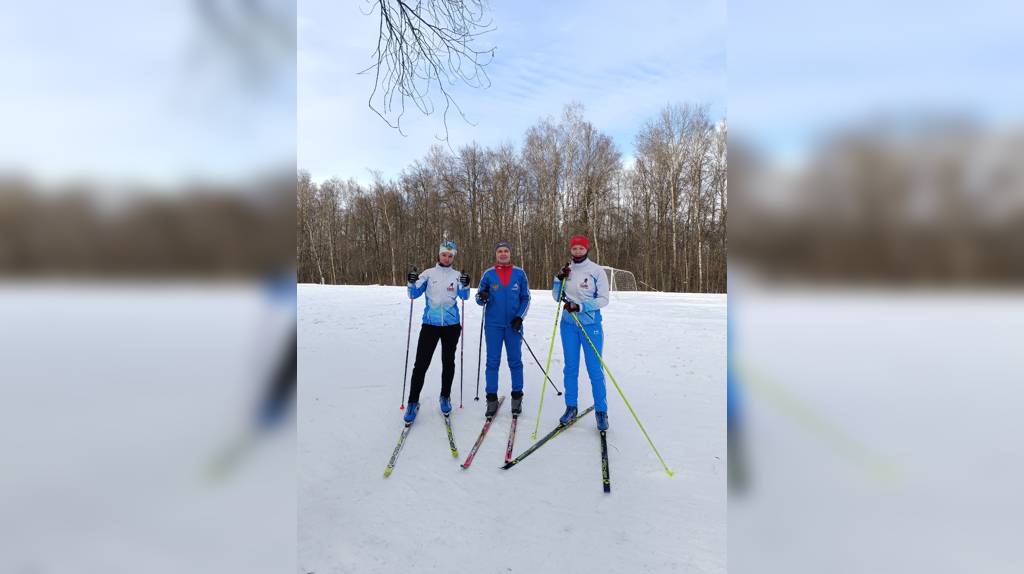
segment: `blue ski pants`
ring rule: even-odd
[[[560,329],[564,361],[563,376],[565,402],[567,406],[578,406],[578,385],[580,348],[582,348],[588,375],[590,380],[595,407],[595,411],[607,412],[606,390],[604,373],[600,360],[575,321],[569,322],[563,320],[560,324]],[[603,326],[599,323],[585,325],[586,334],[597,348],[599,352],[603,352]]]
[[[501,350],[504,345],[512,382],[512,391],[523,391],[523,366],[521,350],[522,339],[521,335],[510,327],[499,327],[485,326],[485,333],[487,353],[485,376],[487,394],[496,394],[498,390],[498,372],[501,360]]]

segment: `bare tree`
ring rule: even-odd
[[[262,88],[289,73],[293,74],[296,54],[296,3],[279,0],[192,0],[191,4],[197,18],[197,31],[187,53],[187,64],[194,75],[202,72],[228,76],[245,88]]]
[[[493,60],[495,47],[478,48],[482,35],[494,29],[486,18],[486,0],[422,0],[412,3],[401,0],[368,0],[372,6],[368,14],[379,14],[378,44],[373,54],[376,62],[361,72],[375,72],[375,84],[368,101],[368,106],[390,126],[402,132],[401,122],[407,108],[407,102],[427,116],[437,110],[435,99],[439,100],[444,128],[443,140],[448,141],[448,112],[453,109],[470,124],[461,108],[452,96],[451,89],[460,83],[475,88],[487,88],[491,84],[484,68]]]
[[[460,245],[459,266],[475,279],[493,262],[491,247],[498,239],[514,240],[516,261],[526,270],[534,287],[550,287],[551,276],[566,262],[568,237],[577,232],[589,235],[595,259],[606,265],[633,271],[640,283],[659,290],[723,292],[726,285],[726,123],[711,124],[700,107],[671,107],[640,131],[635,168],[624,167],[613,140],[584,118],[582,106],[568,106],[558,121],[546,118],[527,130],[520,148],[508,143],[492,149],[473,143],[453,151],[436,144],[390,183],[377,176],[370,186],[330,179],[317,187],[303,171],[299,175],[298,253],[300,282],[320,281],[320,268],[331,264],[331,280],[343,283],[400,283],[406,265],[431,265],[439,240],[452,239]]]
[[[308,172],[300,172],[297,184],[297,220],[300,230],[299,244],[300,248],[299,254],[302,255],[301,246],[306,245],[311,253],[311,259],[315,263],[317,275],[321,284],[325,283],[322,260],[318,247],[321,243],[317,229],[322,210],[318,209],[316,196],[318,192],[316,184],[312,182]]]

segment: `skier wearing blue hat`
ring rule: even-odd
[[[512,413],[517,415],[521,412],[523,392],[523,365],[521,351],[523,320],[528,312],[530,301],[530,292],[525,271],[511,263],[511,245],[505,241],[499,241],[495,247],[496,264],[484,272],[481,278],[475,301],[485,308],[485,334],[487,347],[486,378],[487,408],[485,417],[494,417],[498,407],[498,374],[501,358],[501,350],[504,345],[512,382]]]
[[[439,402],[441,411],[446,415],[451,412],[450,392],[455,372],[455,357],[461,329],[457,299],[467,300],[469,295],[469,276],[451,268],[458,249],[453,241],[444,241],[440,246],[436,265],[420,273],[413,271],[408,274],[408,297],[414,299],[425,294],[426,298],[422,327],[419,335],[407,409],[403,418],[407,422],[412,422],[418,414],[420,394],[424,383],[424,379],[439,340],[442,345],[442,382]]]

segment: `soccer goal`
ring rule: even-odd
[[[633,273],[627,270],[618,269],[607,266],[602,266],[608,276],[611,292],[622,291],[638,291],[638,283]]]

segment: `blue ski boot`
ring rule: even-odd
[[[440,400],[440,408],[442,413],[446,415],[450,413],[452,409],[451,405],[450,398],[442,395],[439,400]]]
[[[595,414],[597,422],[597,426],[598,430],[602,431],[606,431],[609,427],[608,422],[608,417],[607,412],[600,411],[596,411]]]
[[[408,403],[406,412],[404,416],[405,423],[412,423],[415,419],[418,413],[419,403]]]
[[[578,410],[576,406],[567,406],[564,414],[560,417],[559,421],[562,426],[567,425],[573,421],[577,417]]]

